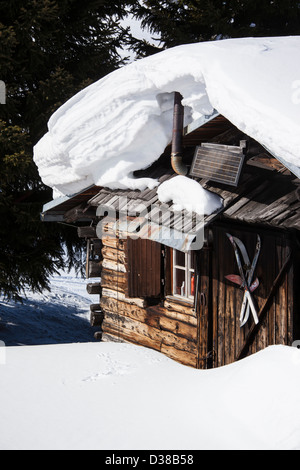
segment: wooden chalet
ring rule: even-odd
[[[238,129],[223,116],[217,113],[182,132],[176,114],[177,106],[175,101],[173,142],[150,168],[137,172],[136,177],[147,176],[157,178],[160,184],[176,175],[176,171],[183,171],[206,189],[219,195],[223,200],[223,209],[200,219],[187,211],[175,211],[172,204],[163,204],[158,200],[157,189],[140,191],[116,190],[94,186],[76,195],[53,201],[45,206],[42,217],[45,221],[61,221],[78,226],[78,235],[87,239],[87,277],[91,280],[87,287],[89,294],[99,294],[99,303],[91,305],[91,323],[99,329],[95,335],[99,340],[127,342],[152,348],[183,364],[202,369],[226,365],[273,344],[291,345],[295,340],[300,339],[299,251],[300,231],[300,176],[295,169],[285,165],[258,143]],[[237,284],[240,275],[235,252],[227,234],[243,242],[252,264],[259,235],[261,247],[253,275],[253,285],[249,291],[256,310],[257,323],[251,309],[248,320],[241,326],[240,315],[245,295],[245,285]],[[228,181],[228,171],[218,180],[205,172],[205,165],[191,175],[197,151],[205,148],[229,162],[233,162],[235,153],[242,155],[235,185]],[[172,167],[173,155],[181,157]],[[244,273],[249,268],[243,259]],[[198,244],[192,245],[198,236]],[[180,152],[173,148],[180,146]]]

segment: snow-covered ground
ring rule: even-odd
[[[0,340],[4,341],[7,346],[22,345],[29,345],[78,342],[89,342],[93,340],[94,329],[90,325],[89,321],[90,317],[89,304],[99,302],[98,296],[91,296],[86,292],[86,281],[70,272],[70,274],[62,272],[61,275],[54,276],[51,281],[51,292],[45,291],[41,294],[37,294],[27,291],[23,304],[10,302],[0,301]]]
[[[1,329],[0,342],[0,450],[13,449],[72,449],[134,450],[263,449],[300,449],[300,350],[294,347],[274,346],[232,365],[208,371],[196,370],[179,364],[155,351],[134,345],[113,343],[101,343],[93,341],[93,330],[88,323],[91,298],[85,291],[85,281],[64,275],[53,279],[52,292],[39,295],[29,295],[23,306],[0,302]]]

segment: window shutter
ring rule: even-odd
[[[162,245],[151,240],[141,239],[134,240],[129,238],[127,241],[127,254],[126,258],[127,278],[127,287],[128,291],[126,293],[128,297],[158,297],[161,293],[161,267]]]

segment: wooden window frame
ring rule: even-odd
[[[194,301],[194,294],[192,295],[191,289],[192,279],[194,276],[194,283],[195,281],[195,269],[191,267],[192,265],[192,252],[183,253],[185,257],[185,262],[184,266],[178,265],[175,264],[175,257],[178,250],[172,248],[171,253],[171,267],[170,271],[171,275],[171,296],[175,298],[180,301],[184,302],[193,303]],[[184,295],[178,294],[175,290],[176,270],[184,271],[185,275],[184,277],[185,279],[185,291]]]

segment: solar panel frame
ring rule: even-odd
[[[245,157],[244,148],[245,150],[245,144],[242,140],[240,146],[233,146],[208,143],[203,143],[199,146],[196,147],[194,157],[189,175],[192,176],[216,182],[233,186],[237,186],[241,173]]]

